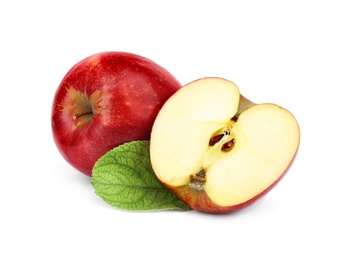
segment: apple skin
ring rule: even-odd
[[[165,101],[181,87],[179,81],[165,69],[149,59],[135,54],[123,52],[101,52],[88,57],[74,65],[66,74],[55,93],[51,114],[51,124],[54,141],[58,149],[67,162],[80,172],[91,177],[93,167],[97,160],[108,151],[126,142],[138,140],[149,140],[154,120]]]

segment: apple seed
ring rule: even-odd
[[[229,141],[225,143],[224,143],[221,149],[221,151],[227,152],[229,151],[234,147],[235,141],[234,139],[233,139]]]
[[[220,134],[213,136],[209,141],[209,146],[212,146],[219,142],[222,138],[223,138],[224,134]]]

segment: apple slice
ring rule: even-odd
[[[194,209],[206,212],[217,213],[225,213],[241,209],[249,205],[272,188],[284,175],[295,157],[299,145],[300,135],[298,123],[292,114],[285,109],[274,104],[255,104],[242,96],[235,84],[227,80],[219,78],[204,78],[190,83],[183,87],[168,99],[160,111],[153,125],[150,142],[150,153],[152,166],[157,177],[165,185],[177,196]]]

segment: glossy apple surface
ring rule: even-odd
[[[51,116],[52,132],[57,147],[66,161],[79,171],[90,176],[95,162],[108,151],[123,143],[138,140],[149,140],[152,126],[158,112],[166,100],[182,86],[176,78],[165,69],[149,59],[135,54],[120,52],[103,52],[91,56],[79,62],[70,69],[61,82],[54,97]]]
[[[194,209],[206,212],[217,213],[224,213],[239,210],[249,205],[266,193],[282,178],[294,159],[299,145],[300,135],[298,123],[292,114],[284,108],[274,104],[255,104],[241,95],[237,86],[228,80],[217,78],[204,78],[185,85],[166,102],[158,114],[151,133],[150,150],[151,163],[158,178],[181,199]]]

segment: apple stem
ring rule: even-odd
[[[76,120],[76,119],[86,115],[92,115],[93,113],[93,111],[85,111],[87,112],[82,112],[78,113],[72,117],[74,118],[72,119]]]
[[[203,187],[206,181],[205,175],[205,170],[203,169],[194,175],[190,175],[190,182],[189,187],[197,191],[199,191],[203,190]]]

